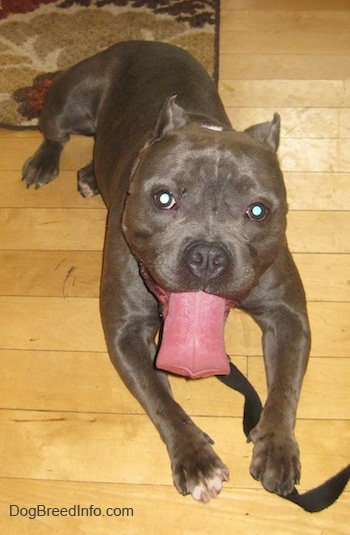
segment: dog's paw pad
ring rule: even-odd
[[[79,181],[78,184],[78,189],[81,195],[85,198],[90,198],[94,196],[95,194],[94,190],[87,184],[83,182]]]
[[[228,470],[221,470],[217,472],[210,478],[205,478],[200,474],[200,479],[198,484],[194,486],[190,492],[193,498],[198,501],[207,502],[211,499],[216,497],[221,491],[223,487],[223,481],[228,481],[229,477]]]
[[[99,191],[94,172],[93,162],[90,162],[88,165],[78,171],[78,189],[82,196],[86,198],[92,197],[98,194]]]

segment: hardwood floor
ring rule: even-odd
[[[76,192],[75,171],[90,160],[91,140],[77,136],[65,147],[60,178],[40,191],[26,190],[19,178],[23,162],[37,147],[41,136],[36,132],[1,131],[0,136],[0,378],[1,437],[0,442],[0,525],[2,533],[122,534],[164,533],[199,534],[234,533],[238,535],[337,535],[349,533],[350,515],[350,487],[328,510],[312,515],[263,490],[248,474],[252,445],[246,444],[241,427],[242,399],[213,378],[193,382],[172,378],[174,396],[215,441],[215,448],[230,468],[231,477],[218,498],[206,506],[179,495],[173,487],[167,453],[153,426],[119,379],[108,359],[99,317],[98,290],[106,210],[100,198],[85,201]],[[349,202],[350,166],[350,1],[346,0],[222,0],[220,38],[220,92],[234,127],[240,129],[271,118],[275,110],[282,115],[280,159],[285,175],[289,202],[288,239],[307,292],[313,337],[311,357],[302,393],[296,430],[303,464],[301,491],[314,487],[349,463],[350,423],[350,346],[349,342],[350,296],[350,225]],[[229,317],[226,332],[227,349],[235,363],[246,373],[264,399],[265,387],[259,329],[244,315],[235,310]],[[52,516],[31,519],[10,505],[29,509],[39,504],[57,508],[88,507],[84,516]],[[99,509],[115,508],[115,517],[99,516]]]

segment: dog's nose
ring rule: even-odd
[[[210,280],[219,277],[225,269],[229,263],[230,259],[228,251],[221,244],[206,242],[197,242],[188,247],[187,252],[187,263],[190,270],[195,276],[203,280]]]

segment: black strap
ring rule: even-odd
[[[349,480],[350,476],[350,464],[337,474],[319,486],[303,494],[299,494],[296,488],[293,489],[292,493],[287,496],[282,496],[286,499],[298,505],[306,511],[311,512],[318,512],[328,507],[335,502],[343,491]],[[254,388],[245,376],[230,362],[230,374],[227,376],[216,376],[220,381],[239,392],[245,397],[243,423],[243,430],[248,439],[249,433],[255,426],[258,423],[262,409],[262,404],[258,395]]]

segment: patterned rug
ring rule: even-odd
[[[218,71],[217,50],[219,0],[171,0],[167,1],[145,0],[0,0],[0,127],[16,129],[36,128],[46,91],[59,72],[116,42],[134,39],[163,41],[175,44],[184,48],[193,54],[216,80]]]

